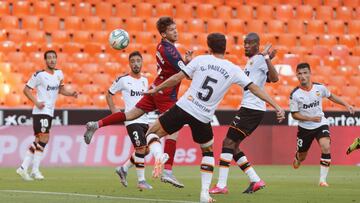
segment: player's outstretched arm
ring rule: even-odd
[[[182,79],[186,77],[185,73],[181,71],[176,74],[172,76],[162,83],[154,88],[147,91],[145,94],[153,94],[158,92],[166,88],[175,86],[176,85],[181,82]]]
[[[32,101],[32,103],[40,109],[44,108],[45,106],[44,102],[38,102],[37,100],[32,93],[30,88],[27,86],[25,86],[23,92],[26,97],[31,101]]]
[[[256,84],[253,83],[249,85],[248,88],[252,93],[272,106],[273,107],[274,107],[277,112],[277,118],[279,121],[280,123],[284,118],[285,120],[285,113],[283,109],[270,97],[267,93],[259,88]]]
[[[269,81],[274,83],[278,81],[279,81],[278,73],[275,68],[271,61],[275,56],[277,52],[277,50],[275,49],[271,51],[270,50],[272,46],[271,44],[267,44],[263,52],[262,53],[265,57],[265,61],[267,65],[268,69],[268,77]]]
[[[106,101],[108,105],[110,110],[111,110],[112,113],[115,113],[119,111],[120,110],[116,109],[113,99],[113,95],[111,95],[108,91],[106,94]]]
[[[356,113],[355,112],[355,111],[354,107],[350,105],[345,101],[343,100],[339,97],[333,94],[331,94],[329,98],[328,96],[328,99],[335,103],[345,106],[348,111],[352,114]]]
[[[59,90],[59,94],[61,94],[65,96],[71,96],[77,98],[78,94],[76,91],[70,91],[63,85],[61,85]]]
[[[292,114],[291,112],[292,116],[295,120],[304,121],[319,122],[321,122],[322,117],[318,116],[311,117],[300,114],[302,113],[296,112],[292,112]]]

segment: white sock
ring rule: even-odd
[[[208,193],[212,179],[215,162],[215,160],[213,156],[203,156],[201,164],[201,185],[202,183],[201,191],[204,192]]]
[[[132,163],[131,158],[135,161],[135,153],[133,153],[129,159],[124,163],[123,168],[126,173],[130,168],[134,166],[133,161]]]
[[[155,159],[160,158],[160,157],[163,153],[163,149],[161,144],[159,140],[159,138],[156,134],[152,133],[147,136],[147,143],[149,146],[150,153],[152,153],[152,155],[153,155]],[[149,142],[154,139],[156,139],[159,141],[154,141],[151,143],[149,143]]]
[[[33,161],[32,173],[40,172],[39,171],[40,163],[42,159],[43,152],[39,151],[35,151]]]
[[[229,153],[221,153],[220,160],[219,172],[219,176],[218,180],[217,187],[222,188],[226,187],[227,186],[227,182],[229,170],[229,166],[233,157],[233,154]]]
[[[330,166],[331,159],[321,159],[321,163],[329,163],[325,165],[326,164],[320,164],[320,182],[328,182],[326,181]]]
[[[260,179],[259,177],[252,166],[251,166],[246,157],[247,156],[242,156],[237,162],[237,163],[239,166],[245,173],[249,178],[250,182],[256,182],[260,181]]]
[[[169,175],[172,175],[172,170],[166,169],[164,169],[163,172]]]
[[[32,161],[33,161],[34,153],[29,150],[26,153],[22,163],[21,166],[25,171],[27,171]]]
[[[135,162],[136,170],[139,183],[140,181],[144,181],[145,179],[145,170],[144,161],[144,157],[139,156],[135,156]]]

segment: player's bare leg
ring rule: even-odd
[[[293,166],[294,169],[298,169],[300,167],[301,163],[301,162],[305,160],[307,155],[307,152],[296,152],[294,157]]]
[[[360,137],[357,138],[356,137],[352,144],[348,147],[346,154],[348,155],[349,154],[357,149],[360,149]]]
[[[127,112],[120,112],[114,113],[98,121],[91,121],[86,124],[86,130],[84,134],[84,139],[86,144],[90,144],[92,138],[97,129],[98,129],[105,126],[117,124],[121,123],[125,121],[130,121],[140,117],[141,116],[145,113],[144,111],[138,108],[134,107],[134,108]]]
[[[164,152],[168,154],[169,156],[169,160],[165,163],[163,172],[161,176],[161,181],[165,183],[169,183],[176,187],[181,188],[185,187],[184,186],[184,184],[180,183],[173,174],[172,169],[174,159],[176,150],[176,143],[178,135],[178,132],[173,133],[173,134],[166,136]]]
[[[331,161],[330,146],[330,137],[322,137],[318,141],[322,152],[320,162],[320,175],[319,186],[323,187],[327,187],[329,186],[326,180],[328,174]]]

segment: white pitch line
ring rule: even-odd
[[[183,203],[195,203],[197,202],[187,201],[172,200],[162,199],[157,199],[137,198],[125,197],[117,196],[97,195],[88,194],[72,193],[52,192],[38,191],[34,191],[16,190],[0,190],[0,192],[7,193],[22,193],[41,194],[55,195],[72,196],[84,197],[99,198],[117,199],[128,200],[139,201],[158,202],[164,202]]]

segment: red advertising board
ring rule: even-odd
[[[110,166],[119,165],[125,162],[133,151],[131,142],[127,135],[125,126],[115,126],[103,128],[96,133],[94,138],[89,146],[84,143],[83,138],[84,126],[53,126],[51,133],[51,137],[49,143],[46,147],[45,155],[42,164],[44,166]],[[296,136],[297,128],[285,126],[261,126],[239,146],[245,153],[253,164],[291,164],[296,148]],[[5,167],[13,167],[19,165],[26,151],[33,139],[32,132],[32,128],[27,126],[0,127],[0,166]],[[356,136],[360,136],[360,127],[330,127],[332,142],[331,150],[332,158],[332,164],[336,164],[351,165],[360,164],[360,150],[348,156],[345,153],[348,146],[353,141]],[[201,160],[201,152],[199,146],[192,141],[190,130],[187,126],[180,131],[175,159],[175,165],[198,165]],[[228,126],[218,126],[213,128],[215,138],[214,153],[217,160],[221,152],[222,141],[227,131]],[[316,141],[314,141],[305,164],[319,164],[320,155],[320,151]],[[147,155],[146,160],[147,163],[152,163],[152,157]]]

